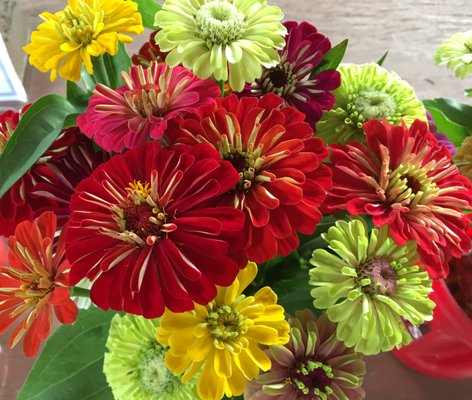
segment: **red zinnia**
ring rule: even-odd
[[[321,163],[328,155],[322,140],[314,137],[312,128],[304,121],[305,116],[292,107],[283,107],[283,99],[273,94],[269,94],[261,98],[243,98],[239,100],[235,95],[217,99],[216,104],[200,108],[198,112],[175,120],[170,124],[165,136],[167,142],[189,144],[201,142],[209,143],[220,151],[222,159],[230,161],[239,173],[239,181],[220,200],[220,204],[231,206],[244,211],[246,215],[245,237],[247,257],[256,262],[262,262],[273,259],[277,254],[285,256],[298,247],[299,243],[297,232],[312,234],[321,218],[318,208],[325,198],[325,191],[331,187],[331,174],[329,168]]]
[[[69,265],[65,258],[64,240],[62,232],[58,240],[54,240],[56,229],[56,216],[50,212],[46,212],[33,222],[25,221],[19,224],[15,230],[15,235],[10,237],[8,241],[10,266],[0,267],[0,333],[2,333],[27,311],[27,316],[16,326],[10,339],[10,347],[14,346],[23,338],[23,351],[26,356],[33,357],[38,351],[41,340],[45,340],[49,335],[52,322],[52,309],[61,323],[68,324],[75,321],[78,310],[69,295],[68,273]]]
[[[100,84],[96,86],[95,91],[90,99],[86,112],[78,117],[77,121],[80,128],[89,138],[93,138],[102,148],[108,151],[122,152],[126,148],[134,148],[146,142],[149,136],[158,140],[162,135],[167,125],[168,120],[185,112],[195,111],[198,106],[210,103],[221,93],[217,83],[213,79],[202,80],[194,75],[190,70],[179,66],[172,68],[162,63],[152,62],[149,68],[145,69],[141,66],[132,66],[129,74],[122,74],[126,84],[118,89],[114,90]]]
[[[35,201],[30,196],[32,190],[36,182],[40,181],[47,168],[43,164],[50,159],[61,157],[66,151],[69,145],[74,142],[75,138],[71,130],[64,130],[43,156],[0,198],[0,235],[7,236],[12,235],[18,223],[25,220],[33,220],[33,212],[36,207]],[[9,110],[0,115],[0,155],[12,135],[20,120],[22,115],[31,105],[26,105],[20,112],[16,112]]]
[[[207,203],[233,187],[239,176],[230,163],[221,161],[218,153],[209,146],[177,146],[171,149],[161,149],[158,142],[149,142],[144,145],[117,156],[97,168],[90,177],[80,182],[71,201],[71,212],[67,238],[67,257],[72,262],[71,281],[75,284],[85,277],[92,281],[91,298],[100,308],[119,310],[152,318],[160,316],[166,307],[175,312],[192,310],[195,302],[205,305],[216,296],[216,285],[229,286],[247,261],[241,255],[244,215],[231,207],[214,208]]]
[[[149,40],[139,49],[138,53],[134,54],[131,59],[134,65],[141,65],[146,68],[150,66],[153,61],[164,62],[168,52],[162,52],[157,44],[156,45],[155,37],[159,30],[156,30],[150,34]]]
[[[450,163],[450,154],[445,146],[439,146],[437,141],[429,131],[426,123],[419,120],[415,121],[409,130],[406,126],[392,126],[387,122],[373,119],[363,125],[366,135],[366,145],[355,142],[346,146],[340,145],[331,145],[331,167],[333,171],[333,190],[327,195],[326,210],[333,212],[345,210],[352,214],[369,214],[376,226],[390,225],[390,232],[395,241],[401,246],[411,239],[418,243],[418,250],[423,263],[430,268],[431,277],[446,277],[449,269],[447,264],[451,257],[459,257],[470,249],[470,241],[467,235],[468,220],[461,209],[471,207],[471,187],[467,179],[459,174],[457,168]]]

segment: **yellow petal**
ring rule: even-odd
[[[211,362],[207,362],[204,367],[199,380],[197,384],[197,390],[199,395],[202,400],[219,400],[223,397],[224,393],[224,388],[226,379],[218,377],[215,371]]]

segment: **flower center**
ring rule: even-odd
[[[179,379],[173,375],[171,371],[165,366],[164,358],[166,353],[162,347],[156,342],[153,346],[142,353],[137,367],[137,371],[138,378],[144,389],[151,395],[158,397],[166,394],[170,395],[174,392],[179,383]]]
[[[97,12],[92,10],[88,4],[81,0],[77,1],[80,12],[75,13],[70,6],[66,7],[56,24],[56,29],[66,41],[86,46],[92,43],[96,35],[100,32],[104,15],[104,11]]]
[[[226,135],[223,135],[223,140],[217,144],[223,159],[229,161],[239,173],[240,178],[234,190],[237,192],[246,193],[255,184],[258,177],[258,172],[262,165],[264,160],[261,156],[262,150],[262,145],[254,150],[254,146],[249,144],[245,152],[243,148],[241,143],[235,147],[230,144]]]
[[[387,201],[391,204],[399,203],[405,206],[413,207],[419,204],[427,204],[438,195],[438,187],[427,175],[428,168],[420,168],[416,165],[412,164],[401,164],[391,173],[389,183],[386,191]]]
[[[369,259],[360,267],[359,280],[370,279],[370,284],[363,286],[363,290],[367,293],[374,294],[391,295],[395,293],[397,286],[397,276],[396,272],[392,267],[388,259],[377,257]]]
[[[214,0],[205,4],[197,11],[195,16],[196,30],[196,35],[207,42],[210,48],[214,45],[225,45],[235,41],[241,38],[246,27],[245,16],[232,4],[227,1],[219,0]]]
[[[207,321],[209,331],[213,338],[225,341],[235,339],[246,332],[245,321],[245,317],[243,316],[228,305],[216,306],[212,303],[208,304],[209,310]]]
[[[365,90],[355,94],[349,94],[348,97],[347,110],[348,116],[345,120],[345,123],[349,125],[353,125],[360,129],[362,128],[362,124],[372,118],[381,119],[386,119],[391,125],[398,125],[400,121],[400,114],[396,112],[397,106],[393,97],[387,93],[382,92],[375,90]]]
[[[294,65],[288,62],[285,62],[269,69],[265,70],[260,78],[255,81],[259,85],[260,89],[263,93],[272,92],[282,97],[290,95],[295,91],[296,87],[297,79],[293,72]]]
[[[334,375],[331,367],[320,362],[309,360],[302,363],[298,364],[296,368],[292,369],[289,380],[294,387],[298,390],[298,398],[314,400],[322,399],[326,400],[333,391],[330,387],[334,377]]]
[[[162,89],[168,87],[167,83],[171,80],[172,68],[167,68],[163,74],[159,78],[159,85],[154,82],[152,66],[146,69],[138,65],[138,74],[139,84],[137,85],[127,73],[123,73],[123,77],[129,89],[123,95],[125,101],[132,112],[146,118],[153,116],[161,116],[167,113],[171,100],[172,93]],[[103,112],[108,112],[108,108],[103,108]],[[100,110],[99,106],[96,110]]]

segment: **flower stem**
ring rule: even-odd
[[[74,286],[70,288],[71,293],[71,297],[82,297],[89,298],[90,296],[90,290]]]
[[[225,87],[225,83],[224,80],[222,80],[218,81],[218,82],[220,89],[220,97],[224,97],[225,92],[224,85]]]

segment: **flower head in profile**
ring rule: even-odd
[[[252,296],[245,296],[242,292],[253,280],[257,273],[257,265],[250,262],[245,269],[241,270],[233,284],[228,287],[218,287],[217,297],[205,306],[196,304],[194,311],[176,314],[167,310],[162,316],[157,338],[160,343],[170,346],[165,358],[166,365],[176,374],[183,374],[182,381],[185,382],[193,378],[197,372],[202,371],[196,387],[201,400],[219,400],[225,395],[229,397],[241,395],[244,391],[247,382],[255,378],[260,370],[267,371],[271,366],[270,358],[261,350],[260,345],[284,344],[288,342],[289,325],[284,318],[284,309],[277,304],[277,295],[268,287],[262,288]]]
[[[23,351],[26,356],[32,357],[38,352],[41,341],[47,339],[51,330],[53,311],[59,321],[64,324],[69,324],[75,321],[78,310],[69,295],[69,285],[68,278],[69,264],[65,258],[64,237],[63,233],[55,240],[56,224],[56,216],[51,212],[45,212],[35,221],[24,221],[16,227],[15,234],[8,239],[9,255],[9,266],[0,266],[0,334],[24,316],[14,329],[10,339],[10,347],[14,346],[23,338]]]
[[[472,135],[465,138],[461,144],[461,146],[456,149],[456,152],[453,157],[453,161],[458,167],[460,173],[468,178],[471,183],[472,181]]]
[[[354,141],[365,142],[365,135],[363,129],[363,123],[373,118],[386,120],[393,125],[400,125],[404,122],[409,127],[416,118],[426,121],[425,108],[416,96],[412,87],[395,73],[387,70],[375,63],[361,65],[351,64],[342,64],[338,69],[341,75],[341,86],[333,92],[335,99],[335,103],[330,111],[325,111],[323,116],[317,125],[317,134],[324,139],[326,143],[333,144],[339,143],[344,144]]]
[[[416,120],[409,129],[405,126],[392,126],[386,121],[381,122],[374,119],[363,125],[366,135],[366,144],[330,145],[331,155],[330,160],[333,173],[333,189],[329,192],[325,205],[328,212],[346,211],[354,215],[368,214],[372,217],[374,224],[378,227],[389,225],[391,235],[397,244],[402,245],[411,240],[418,242],[418,250],[422,263],[428,267],[428,271],[434,278],[445,277],[449,271],[448,262],[452,257],[460,257],[470,249],[471,245],[467,233],[468,221],[462,209],[470,208],[472,199],[471,185],[466,178],[460,175],[456,167],[451,164],[449,151],[443,146],[439,146],[436,140],[428,130],[427,123]]]
[[[141,65],[146,68],[150,67],[152,62],[155,61],[160,63],[165,61],[165,59],[168,53],[162,52],[158,46],[155,41],[155,36],[159,30],[156,30],[151,33],[148,41],[142,45],[138,52],[134,54],[131,58],[133,65]]]
[[[307,22],[299,23],[291,21],[283,23],[287,29],[286,46],[279,52],[281,60],[275,67],[263,68],[262,76],[253,83],[247,85],[242,95],[259,97],[270,92],[277,94],[284,99],[286,103],[293,106],[306,115],[307,121],[313,126],[322,116],[323,110],[330,110],[335,100],[330,92],[340,86],[340,73],[335,70],[326,70],[313,75],[313,70],[320,64],[324,56],[331,48],[331,44],[328,38],[317,31],[316,27]]]
[[[195,111],[198,107],[212,102],[220,93],[217,83],[211,79],[203,80],[196,77],[191,71],[179,66],[172,68],[163,63],[152,62],[149,68],[145,69],[141,66],[132,66],[129,74],[123,74],[126,84],[118,89],[113,90],[101,84],[97,86],[88,104],[86,112],[78,117],[77,121],[80,128],[86,135],[107,151],[121,152],[125,149],[134,148],[146,142],[149,137],[159,139],[166,128],[168,120],[185,112]]]
[[[454,72],[456,77],[464,79],[472,73],[472,30],[456,33],[442,43],[435,52],[435,61],[437,65],[446,65],[446,67]]]
[[[216,285],[229,286],[247,261],[241,252],[244,213],[229,207],[215,208],[209,203],[235,185],[239,177],[230,163],[221,160],[219,154],[207,145],[191,146],[177,146],[167,149],[161,148],[158,142],[149,142],[137,148],[115,156],[109,161],[98,166],[89,178],[83,180],[78,186],[70,204],[71,212],[67,234],[67,256],[71,264],[71,281],[74,285],[86,277],[92,282],[91,299],[98,307],[142,315],[147,318],[159,317],[166,307],[176,313],[194,309],[194,302],[205,305],[216,296]]]
[[[318,320],[312,311],[306,309],[296,313],[295,317],[289,317],[288,321],[290,325],[290,341],[284,345],[272,345],[266,352],[272,363],[271,369],[258,375],[254,380],[248,383],[244,396],[244,400],[306,400],[310,399],[331,400],[345,399],[358,400],[365,398],[365,392],[362,388],[363,377],[366,372],[365,364],[361,355],[346,346],[336,338],[336,325],[329,320],[324,313]]]
[[[66,153],[68,148],[76,140],[75,129],[64,129],[50,147],[22,177],[12,185],[4,195],[0,199],[0,235],[7,236],[12,235],[18,223],[25,220],[32,220],[35,210],[40,208],[54,205],[54,203],[47,199],[36,199],[31,194],[36,183],[44,180],[49,173],[49,169],[46,165],[47,162],[60,158]],[[18,112],[10,110],[0,114],[0,156],[11,137],[24,114],[30,106],[29,103]]]
[[[105,353],[103,369],[108,383],[112,390],[115,400],[198,400],[195,384],[195,379],[184,384],[165,365],[164,359],[167,349],[156,340],[156,332],[160,322],[156,319],[148,319],[130,314],[122,316],[116,314],[112,320],[106,345],[108,352]]]
[[[156,25],[161,28],[155,38],[161,50],[168,53],[165,62],[172,66],[181,64],[190,69],[203,80],[213,75],[217,81],[228,81],[231,88],[235,91],[242,91],[245,82],[253,82],[262,75],[262,67],[274,67],[280,60],[277,50],[283,48],[286,29],[279,21],[284,17],[279,7],[268,6],[265,0],[166,0],[163,4],[161,10],[156,13]]]
[[[107,53],[113,55],[117,54],[119,42],[130,43],[133,39],[125,33],[138,34],[144,31],[141,15],[138,11],[138,6],[134,1],[118,0],[68,0],[68,4],[65,9],[54,14],[47,12],[43,13],[39,16],[44,20],[32,34],[30,43],[24,47],[25,52],[30,55],[29,62],[42,72],[51,71],[50,76],[51,81],[56,80],[57,74],[67,80],[76,81],[80,79],[83,64],[89,74],[93,73],[92,57],[97,57]]]
[[[326,190],[331,187],[331,177],[329,168],[321,162],[329,155],[322,140],[313,136],[313,129],[305,121],[305,116],[291,106],[283,106],[283,99],[271,93],[259,98],[238,98],[234,94],[223,99],[218,98],[215,104],[201,108],[196,114],[189,114],[170,123],[165,135],[167,143],[195,144],[200,142],[209,143],[220,152],[222,159],[230,161],[239,174],[239,181],[219,200],[221,204],[234,207],[243,211],[246,215],[245,234],[247,258],[257,262],[264,262],[272,259],[278,254],[285,256],[297,248],[299,243],[297,233],[312,234],[321,218],[318,208],[324,201]]]
[[[432,282],[423,266],[418,264],[419,260],[415,242],[411,241],[402,246],[397,245],[389,235],[389,227],[373,228],[369,235],[366,223],[362,220],[340,221],[321,236],[328,242],[329,251],[322,249],[316,249],[310,262],[315,267],[310,270],[310,284],[316,287],[311,291],[315,308],[325,309],[329,319],[337,324],[336,335],[348,347],[353,347],[357,351],[368,355],[390,350],[411,342],[411,337],[403,319],[416,326],[432,319],[432,310],[435,305],[428,297],[431,292]]]

